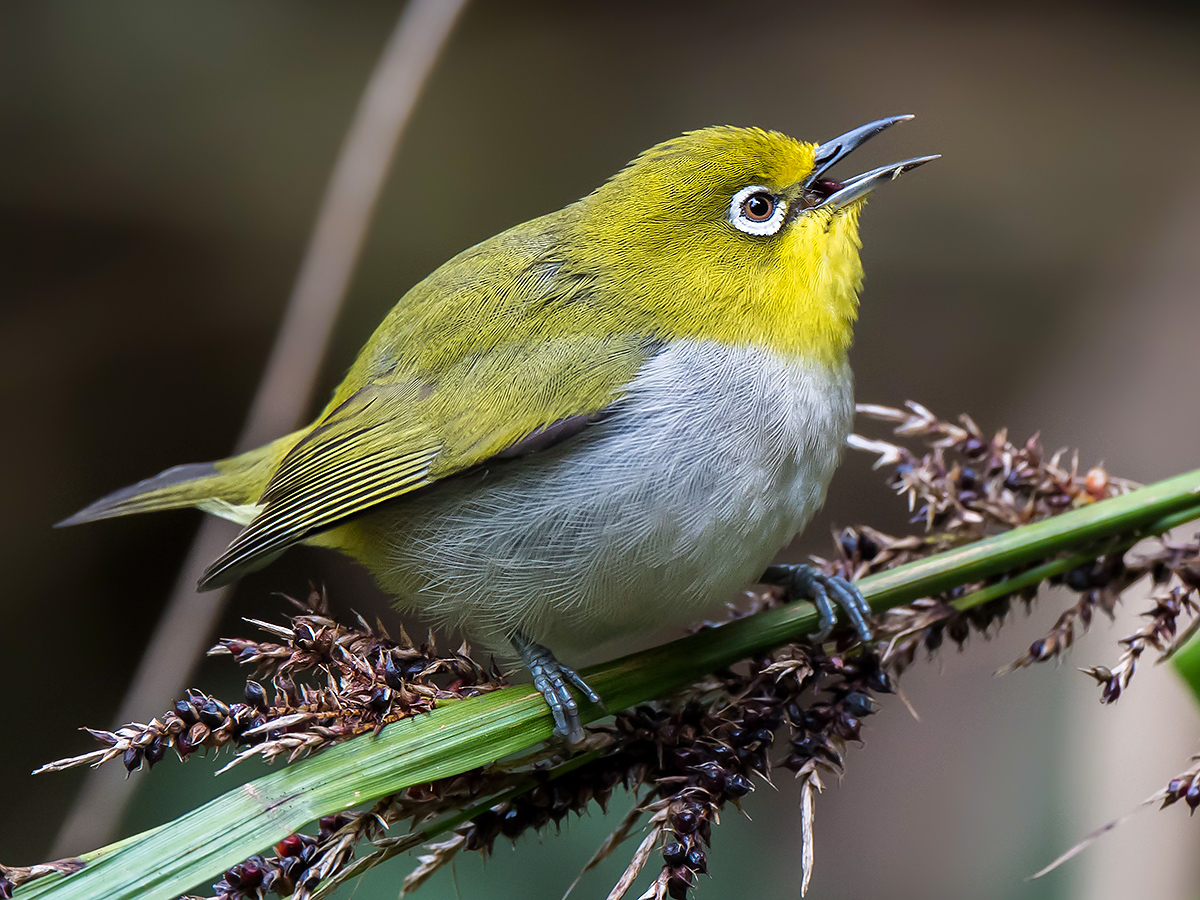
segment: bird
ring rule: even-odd
[[[650,629],[688,624],[754,583],[777,585],[818,607],[823,640],[842,609],[860,639],[870,640],[869,607],[851,583],[808,564],[770,564],[822,505],[854,416],[853,379],[848,359],[862,279],[858,220],[870,191],[937,156],[906,159],[838,182],[829,171],[862,143],[912,115],[876,120],[819,144],[757,127],[714,126],[684,133],[647,149],[583,199],[499,233],[451,258],[403,295],[366,343],[313,423],[256,449],[216,462],[182,465],[110,494],[63,521],[64,526],[136,513],[194,507],[244,526],[198,583],[201,590],[229,584],[301,543],[335,550],[362,564],[397,605],[521,659],[550,708],[557,733],[574,745],[584,737],[573,688],[601,707],[604,701],[564,659]]]

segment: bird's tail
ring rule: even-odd
[[[194,507],[244,525],[259,511],[257,502],[271,474],[282,456],[296,443],[302,432],[295,432],[266,445],[239,455],[214,462],[181,465],[107,495],[59,523],[56,527],[70,526],[97,520],[154,511]]]

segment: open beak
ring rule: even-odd
[[[820,177],[829,169],[863,143],[895,124],[912,119],[913,115],[901,115],[882,119],[863,125],[818,146],[814,154],[814,170],[803,182],[802,202],[804,209],[841,208],[869,193],[879,184],[897,178],[902,174],[940,157],[936,155],[914,158],[883,166],[841,182]]]

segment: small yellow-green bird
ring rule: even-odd
[[[314,423],[258,449],[218,462],[180,466],[103,498],[60,524],[192,506],[246,526],[203,576],[201,589],[228,584],[301,542],[335,549],[360,561],[397,602],[496,646],[515,647],[552,710],[558,731],[573,742],[582,736],[572,684],[597,703],[601,700],[572,669],[556,660],[627,634],[695,620],[752,582],[779,584],[817,604],[827,634],[839,604],[864,639],[870,638],[865,601],[848,583],[807,566],[768,566],[777,551],[803,529],[823,501],[854,413],[849,351],[861,280],[858,221],[866,193],[934,157],[910,159],[839,182],[827,170],[864,141],[910,115],[875,121],[818,146],[758,128],[712,127],[684,134],[647,150],[590,195],[556,212],[520,224],[455,256],[406,293],[372,336]]]

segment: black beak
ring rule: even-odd
[[[814,154],[814,170],[803,182],[804,190],[825,195],[809,208],[840,208],[872,191],[878,184],[898,178],[901,174],[940,157],[935,155],[910,159],[877,168],[842,182],[820,180],[820,176],[863,143],[895,124],[912,119],[913,115],[900,115],[882,119],[863,125],[818,146]]]

